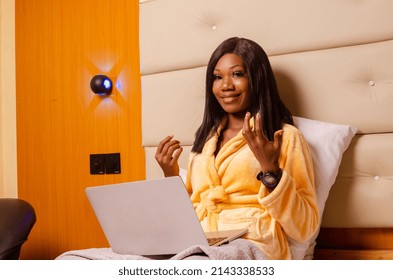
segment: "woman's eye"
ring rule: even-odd
[[[216,74],[213,75],[214,80],[218,80],[221,79],[221,76]]]
[[[235,71],[235,73],[234,71],[232,75],[235,77],[241,77],[245,76],[245,73],[241,71]]]

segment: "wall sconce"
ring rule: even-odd
[[[112,90],[112,82],[110,78],[105,75],[99,74],[101,75],[96,75],[91,79],[90,86],[91,90],[96,94],[102,95],[106,94],[107,95],[111,94]]]

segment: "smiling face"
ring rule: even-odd
[[[249,78],[242,59],[236,54],[229,53],[222,56],[217,63],[213,73],[214,77],[212,90],[217,100],[225,112],[232,114],[239,114],[244,115],[250,103],[250,99],[248,90],[249,88]]]

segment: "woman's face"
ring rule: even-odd
[[[248,89],[249,87],[249,77],[247,73],[242,59],[238,55],[230,53],[223,55],[217,63],[213,73],[214,77],[213,86],[212,90],[217,100],[223,109],[225,111],[230,114],[244,113],[249,106],[250,100]]]

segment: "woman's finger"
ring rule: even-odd
[[[281,148],[283,135],[284,131],[283,130],[279,130],[275,132],[274,137],[274,146],[276,150],[280,150]]]
[[[250,122],[251,114],[248,112],[245,114],[244,121],[242,129],[242,133],[243,135],[246,139],[248,141],[252,139],[251,136],[255,135],[254,134],[251,129],[250,126]]]
[[[180,148],[180,142],[176,140],[172,140],[165,145],[163,149],[163,154],[164,154],[170,158],[172,158],[175,151]]]
[[[170,141],[174,136],[172,135],[170,135],[166,137],[161,141],[160,141],[159,145],[157,147],[156,154],[160,154],[162,151],[166,143]]]
[[[176,149],[173,154],[171,161],[172,163],[176,163],[178,160],[183,150],[183,149],[179,144],[179,148]]]
[[[265,143],[269,142],[269,139],[268,139],[263,131],[262,126],[262,120],[260,112],[258,112],[256,116],[256,125],[255,123],[256,129],[256,134],[260,140],[261,140],[263,144],[267,144]]]

